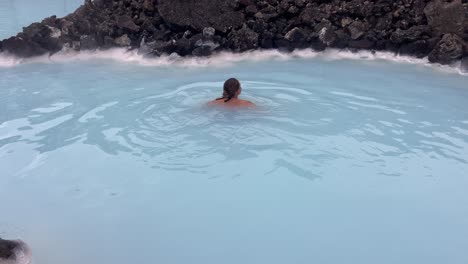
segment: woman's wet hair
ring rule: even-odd
[[[229,101],[236,96],[236,94],[240,88],[240,83],[237,79],[233,78],[229,78],[231,79],[226,80],[223,87],[223,97],[216,99],[217,100],[223,100],[224,98],[224,102],[228,102]]]

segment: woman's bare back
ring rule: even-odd
[[[231,107],[255,107],[255,104],[247,100],[237,99],[238,98],[234,98],[226,102],[223,100],[214,100],[208,103],[208,105],[216,106]]]

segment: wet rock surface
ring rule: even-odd
[[[428,57],[430,62],[439,62],[443,64],[447,64],[463,57],[465,42],[457,35],[449,33],[451,34],[445,34],[442,38],[436,45],[436,46],[430,53]]]
[[[462,72],[467,73],[468,73],[468,56],[466,57],[464,57],[461,61],[461,65],[460,67]]]
[[[13,37],[0,41],[0,51],[22,57],[31,57],[46,54],[52,54],[63,49],[84,50],[106,49],[117,47],[136,49],[142,54],[149,56],[160,56],[166,54],[176,53],[181,56],[207,56],[219,51],[239,52],[256,49],[279,49],[289,51],[300,48],[310,48],[321,51],[327,47],[345,49],[387,50],[397,53],[419,57],[428,57],[431,62],[450,64],[468,56],[468,2],[460,0],[339,0],[316,1],[308,0],[102,0],[86,0],[84,4],[73,13],[63,18],[53,16],[32,24]]]

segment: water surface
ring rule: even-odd
[[[468,259],[465,246],[468,242],[468,118],[466,77],[435,71],[426,67],[378,61],[363,62],[346,60],[299,59],[240,62],[232,66],[192,67],[152,67],[101,60],[45,64],[36,63],[4,68],[0,72],[0,200],[9,202],[1,204],[0,236],[22,237],[31,244],[36,263],[58,264],[155,262],[163,263],[360,263],[466,263]],[[219,95],[223,80],[235,75],[242,81],[245,98],[255,101],[259,107],[253,111],[230,111],[202,108],[206,101]]]
[[[25,239],[32,248],[35,264],[212,263],[314,263],[468,264],[466,249],[468,242],[468,103],[467,77],[420,65],[382,61],[330,60],[326,57],[264,60],[265,53],[222,56],[207,61],[185,60],[176,64],[166,59],[151,61],[118,52],[102,53],[79,56],[71,60],[64,56],[18,65],[16,60],[0,58],[0,127],[0,237]],[[52,14],[65,15],[80,1],[0,1],[0,37],[13,35],[24,26]],[[234,76],[242,81],[245,97],[259,105],[255,111],[230,111],[203,108],[205,102],[220,95],[223,81]],[[232,64],[225,64],[240,57],[251,58]]]
[[[28,26],[29,24],[42,21],[46,17],[53,15],[60,17],[73,12],[76,8],[84,2],[84,0],[0,0],[0,40],[16,35],[16,33],[22,31],[22,27]]]

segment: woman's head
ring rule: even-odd
[[[236,98],[241,92],[241,87],[240,83],[237,79],[233,78],[229,78],[231,79],[226,80],[224,84],[223,91],[223,98],[225,98],[225,103],[233,98]]]

